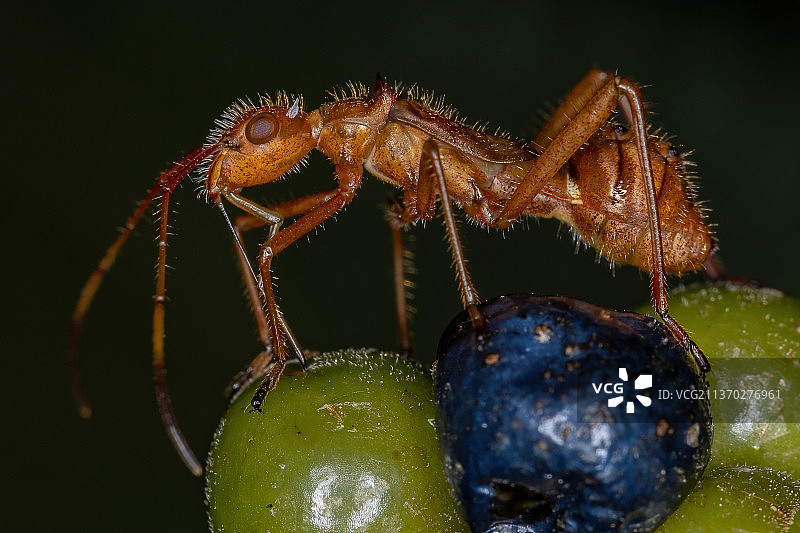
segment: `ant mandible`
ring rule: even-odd
[[[250,404],[259,411],[265,395],[276,386],[289,358],[295,356],[305,365],[304,353],[279,309],[273,288],[272,263],[275,256],[349,204],[360,186],[364,170],[402,190],[403,199],[395,215],[397,225],[432,219],[439,197],[458,276],[462,302],[476,325],[480,325],[479,301],[464,261],[451,204],[455,201],[478,225],[506,229],[523,216],[552,217],[572,226],[576,235],[613,263],[630,264],[651,273],[653,307],[674,336],[691,354],[702,372],[711,369],[705,356],[668,312],[666,275],[700,269],[715,247],[701,209],[696,206],[681,155],[672,146],[649,133],[640,92],[635,84],[613,73],[593,70],[575,87],[532,142],[525,143],[465,125],[451,109],[438,105],[415,89],[394,89],[379,76],[373,93],[352,84],[350,94],[334,94],[333,100],[310,112],[303,111],[301,99],[280,93],[275,100],[262,96],[257,104],[242,99],[227,109],[203,144],[162,173],[85,285],[73,315],[68,354],[74,394],[82,416],[92,413],[80,386],[77,368],[77,340],[84,316],[107,270],[148,206],[160,195],[159,247],[153,325],[153,366],[159,410],[170,438],[188,468],[198,476],[203,470],[178,427],[171,404],[164,372],[165,275],[169,204],[174,189],[196,168],[208,200],[221,210],[237,244],[237,252],[265,349],[233,383],[238,389],[255,376],[265,375]],[[325,154],[336,167],[337,188],[266,207],[242,196],[242,189],[268,183],[301,168],[313,148]],[[252,269],[242,246],[243,232],[267,225],[269,238],[260,246],[257,273]],[[223,199],[244,212],[231,223],[223,204]],[[617,125],[610,119],[618,109],[631,129]],[[284,220],[300,217],[284,228]]]

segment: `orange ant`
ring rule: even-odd
[[[505,229],[524,216],[553,217],[572,226],[577,236],[612,262],[631,264],[652,274],[652,297],[655,310],[675,337],[693,356],[701,372],[711,369],[706,358],[678,323],[668,313],[666,276],[701,268],[715,246],[701,211],[695,204],[681,155],[672,146],[649,134],[639,87],[614,73],[591,71],[571,92],[532,142],[526,143],[486,133],[459,121],[452,110],[435,104],[417,91],[394,89],[379,76],[372,95],[359,86],[310,112],[303,111],[301,99],[281,93],[275,101],[263,96],[257,104],[242,99],[227,109],[203,144],[162,173],[84,287],[73,315],[69,354],[73,390],[82,416],[91,412],[80,387],[77,370],[77,338],[84,316],[107,270],[148,206],[160,195],[159,248],[153,324],[153,365],[159,410],[171,440],[189,469],[198,476],[203,469],[187,444],[174,417],[164,373],[164,332],[165,276],[170,194],[196,168],[209,201],[220,208],[231,230],[265,349],[233,383],[237,390],[255,376],[265,375],[250,404],[258,412],[266,394],[276,386],[289,358],[294,355],[305,365],[303,352],[279,309],[273,287],[272,258],[345,207],[359,188],[364,170],[403,190],[403,200],[395,214],[394,227],[434,217],[439,196],[459,282],[462,302],[477,327],[483,322],[476,306],[480,301],[468,274],[450,202],[458,204],[472,220],[483,226]],[[311,150],[318,149],[334,163],[338,183],[335,189],[264,207],[240,195],[244,188],[269,183],[301,167]],[[252,269],[242,246],[243,232],[262,226],[269,227],[268,239],[260,246],[257,274]],[[224,199],[245,213],[231,222],[223,205]],[[613,124],[611,118],[619,109],[632,129]],[[284,228],[284,219],[300,217]]]

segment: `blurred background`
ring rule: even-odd
[[[18,5],[5,13],[2,40],[6,206],[2,211],[5,318],[2,322],[4,433],[3,529],[9,531],[202,531],[206,526],[202,482],[186,472],[168,442],[156,410],[150,372],[150,338],[156,231],[152,216],[143,221],[103,286],[87,319],[81,345],[84,382],[96,416],[88,422],[77,418],[67,384],[64,352],[70,315],[82,284],[159,172],[203,141],[215,118],[236,98],[280,89],[303,94],[309,110],[326,100],[326,91],[352,80],[372,85],[376,73],[441,93],[471,121],[486,121],[519,137],[532,138],[547,112],[593,67],[616,70],[644,86],[654,124],[675,135],[675,141],[697,164],[699,197],[707,203],[727,269],[800,297],[798,242],[800,179],[797,163],[798,75],[794,65],[800,49],[795,18],[777,8],[742,4],[555,2],[428,2],[422,3],[264,2],[241,4],[195,1],[80,6],[72,3]],[[230,378],[260,350],[223,220],[187,183],[176,194],[169,251],[167,357],[175,411],[189,441],[203,457],[226,404],[223,391]],[[391,188],[368,176],[354,203],[332,221],[276,258],[278,294],[287,318],[306,348],[325,350],[354,346],[396,349],[389,234],[381,208]],[[649,278],[630,267],[610,268],[590,250],[576,254],[568,231],[552,221],[530,221],[505,234],[464,225],[464,239],[476,286],[484,298],[515,291],[565,295],[616,308],[631,308],[649,300]],[[461,307],[440,222],[412,231],[417,266],[414,331],[418,359],[432,362],[440,332]],[[313,156],[309,168],[279,184],[247,192],[250,198],[268,204],[333,186],[333,168],[323,157]]]

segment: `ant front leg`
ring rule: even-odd
[[[243,371],[236,375],[227,389],[229,395],[234,396],[248,385],[254,376],[261,376],[272,359],[274,350],[264,309],[264,305],[258,279],[253,270],[243,245],[245,232],[262,227],[271,223],[262,215],[247,213],[237,217],[231,227],[239,265],[247,294],[258,330],[260,339],[264,348]],[[285,219],[302,214],[327,201],[335,194],[331,191],[314,194],[273,205],[261,209],[273,214],[278,218]],[[240,204],[246,203],[249,212],[252,206],[250,202],[237,196],[235,200]],[[270,226],[270,237],[276,233],[275,226]],[[223,214],[228,218],[223,208]]]
[[[273,347],[276,351],[290,347],[300,362],[305,368],[305,361],[304,356],[294,336],[283,319],[279,312],[277,316],[272,315],[273,323],[267,322],[267,329],[270,333],[270,343],[265,343],[265,348]],[[282,214],[265,208],[234,193],[229,192],[224,195],[232,203],[241,209],[264,221],[265,225],[269,226],[269,239],[277,234],[284,218]],[[263,295],[265,304],[269,307],[262,276],[262,282],[260,288]],[[240,254],[244,254],[239,235],[235,234]],[[246,268],[250,269],[249,261]]]
[[[328,219],[351,201],[361,183],[362,169],[361,165],[341,164],[336,167],[340,187],[327,193],[329,198],[312,208],[297,221],[272,235],[261,247],[259,258],[259,265],[262,283],[262,287],[270,334],[273,340],[275,360],[267,372],[252,400],[251,405],[255,411],[259,411],[267,393],[275,388],[284,370],[289,357],[286,340],[288,340],[293,352],[302,358],[302,351],[294,339],[277,304],[272,283],[272,259],[291,244]],[[284,332],[289,334],[284,338]]]

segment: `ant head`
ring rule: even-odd
[[[206,145],[215,145],[219,148],[207,162],[207,171],[203,173],[208,193],[213,196],[225,190],[237,190],[245,187],[267,183],[277,179],[301,165],[304,158],[316,146],[319,117],[316,113],[306,114],[301,108],[301,99],[296,97],[290,105],[286,95],[280,95],[276,105],[264,97],[258,107],[247,101],[242,101],[230,107],[217,122],[217,129],[211,132]]]

